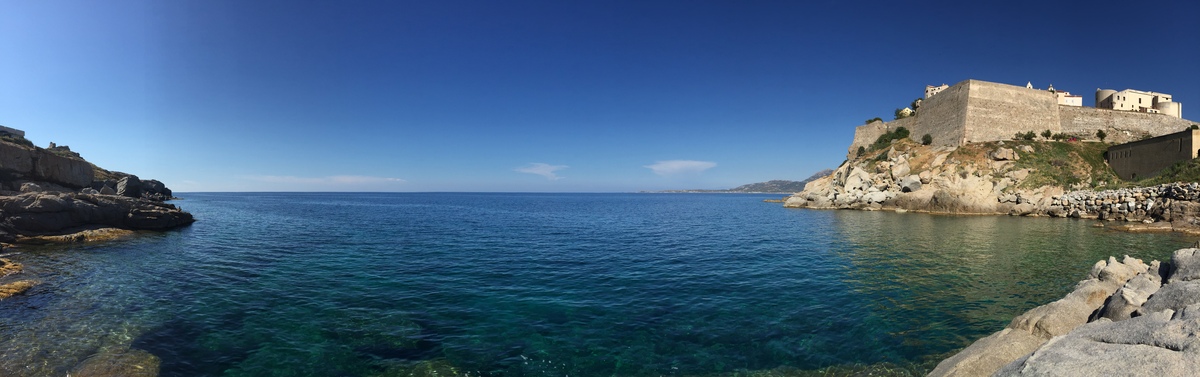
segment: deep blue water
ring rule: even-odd
[[[936,359],[1004,326],[1014,315],[1062,296],[1102,257],[1127,254],[1148,260],[1169,258],[1171,251],[1196,240],[1179,236],[1118,233],[1093,227],[1094,221],[997,217],[957,217],[881,212],[793,210],[761,201],[773,195],[669,194],[350,194],[192,193],[176,203],[200,219],[191,227],[109,243],[80,246],[24,247],[7,257],[27,265],[23,276],[43,282],[28,293],[0,303],[0,375],[63,375],[88,355],[131,347],[158,355],[163,376],[376,376],[430,372],[509,376],[703,375],[766,370],[811,370],[835,365],[893,363],[920,372]]]

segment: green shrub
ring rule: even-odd
[[[1031,141],[1035,139],[1037,135],[1032,131],[1030,131],[1023,134],[1018,134],[1020,138],[1027,141]]]
[[[1200,129],[1200,125],[1193,124],[1190,128],[1191,130],[1195,130]]]
[[[911,132],[904,127],[898,127],[897,129],[885,133],[879,136],[871,146],[870,150],[876,150],[884,148],[890,145],[893,141],[908,138]]]
[[[1107,135],[1103,130],[1098,130],[1096,133],[1096,137],[1102,142],[1104,141]]]
[[[932,135],[928,134],[924,134],[921,139],[922,146],[923,145],[931,145],[933,141]]]
[[[861,157],[866,151],[865,147],[863,146],[859,146],[857,150],[857,154],[856,155],[857,157]]]
[[[1056,133],[1051,136],[1052,139],[1056,141],[1060,141],[1064,140],[1068,138],[1068,136],[1062,133]]]
[[[1052,133],[1050,130],[1046,130],[1042,132],[1041,135],[1044,139],[1051,139],[1053,134]]]

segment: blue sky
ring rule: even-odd
[[[181,1],[9,1],[0,6],[0,124],[24,130],[37,145],[66,144],[99,166],[161,180],[176,191],[572,191],[596,192],[728,187],[773,179],[799,179],[841,163],[855,127],[871,117],[890,118],[892,111],[923,95],[924,86],[973,79],[1056,88],[1082,95],[1090,107],[1096,87],[1151,90],[1173,94],[1188,119],[1200,119],[1200,6],[1187,2],[1157,2],[1151,6],[1096,2],[955,2],[915,5],[906,2],[512,1]]]

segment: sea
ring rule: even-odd
[[[924,375],[942,358],[1005,326],[1015,315],[1064,296],[1101,258],[1128,255],[1148,261],[1168,257],[1197,239],[1173,234],[1135,234],[1107,230],[1092,220],[790,209],[765,201],[782,195],[733,194],[333,193],[183,193],[175,203],[199,219],[190,227],[164,232],[144,232],[110,243],[11,247],[0,254],[27,267],[16,277],[41,282],[27,293],[0,301],[0,376],[65,376],[88,359],[137,349],[157,356],[161,376],[796,376],[871,373],[875,375]]]

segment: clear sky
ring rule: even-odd
[[[890,119],[893,111],[922,96],[925,84],[953,84],[967,78],[1072,91],[1092,106],[1095,88],[1151,90],[1173,94],[1187,119],[1200,119],[1200,4],[1182,1],[1131,3],[1032,1],[919,3],[890,1],[338,1],[15,1],[0,1],[0,125],[23,129],[36,145],[65,144],[99,166],[161,180],[176,191],[577,191],[595,192],[728,187],[774,179],[798,180],[841,163],[856,126],[875,116]]]

